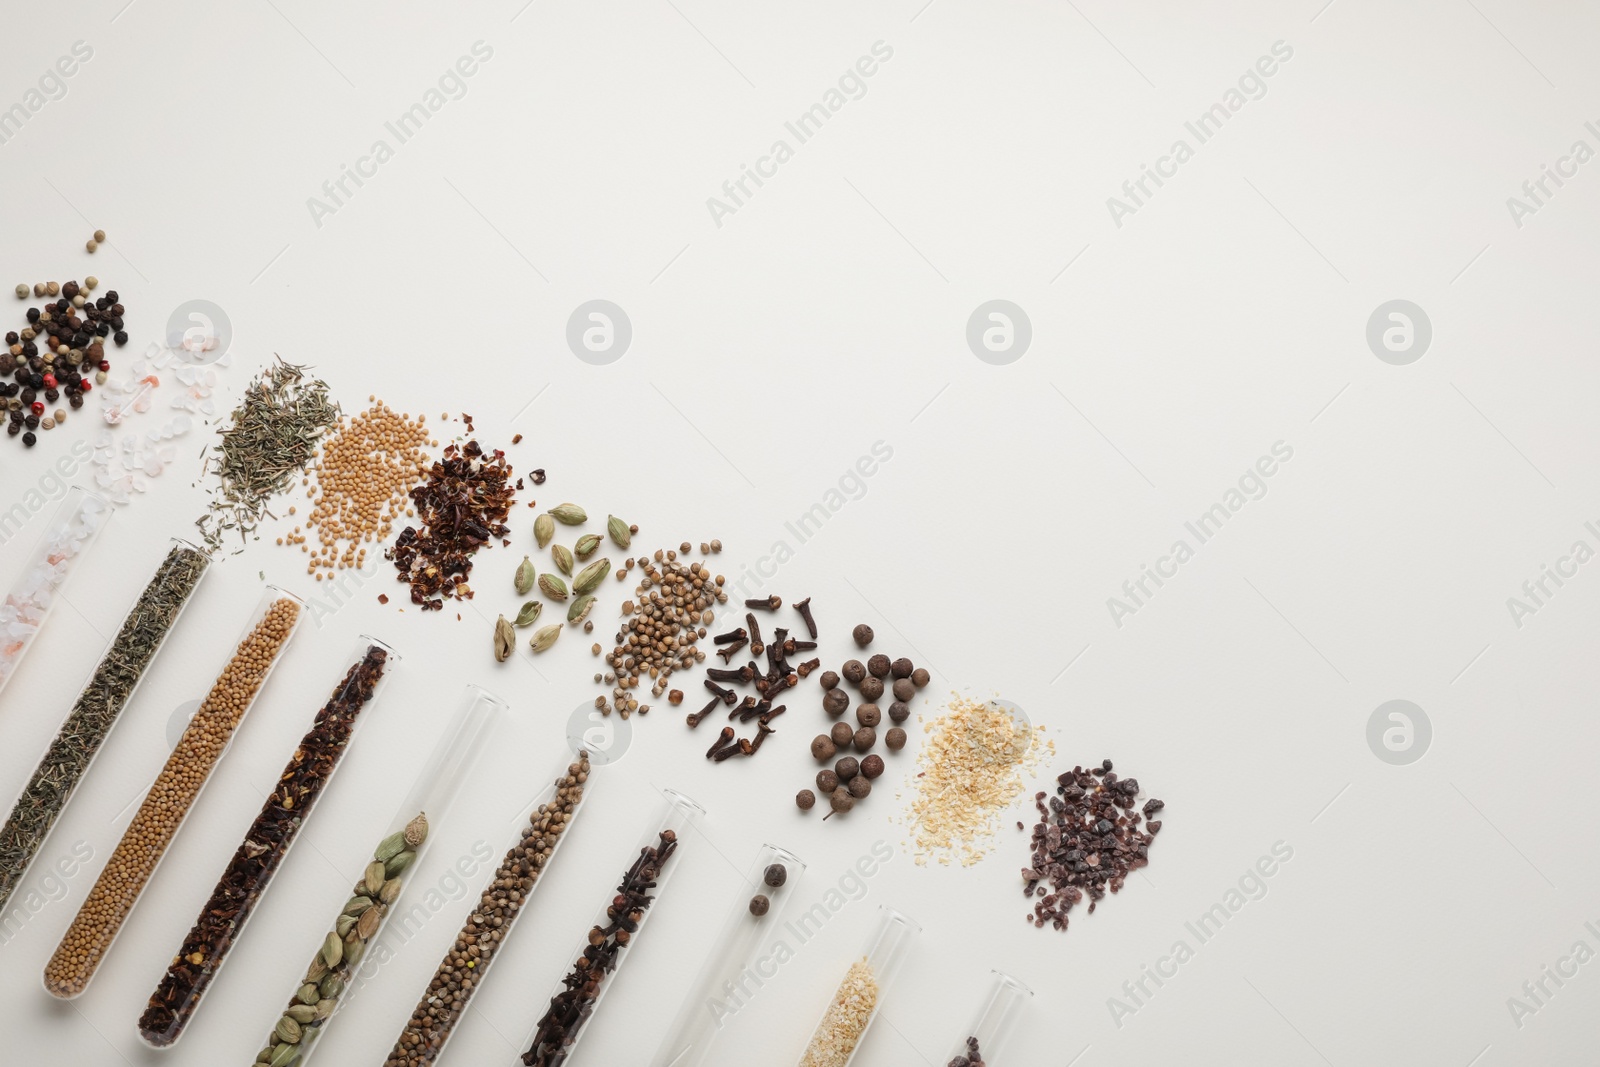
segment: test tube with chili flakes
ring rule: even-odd
[[[151,997],[139,1023],[140,1036],[152,1047],[169,1047],[181,1039],[208,989],[266,892],[350,746],[365,711],[376,698],[400,659],[389,646],[364,634],[348,661],[352,664],[295,749],[262,808],[231,859]]]
[[[235,652],[194,715],[43,972],[45,990],[59,999],[75,999],[87,988],[210,777],[305,615],[302,600],[269,584]]]

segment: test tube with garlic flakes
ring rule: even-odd
[[[315,1052],[320,1038],[359,981],[358,968],[398,905],[406,881],[469,775],[491,732],[508,707],[504,701],[475,685],[467,685],[463,703],[397,811],[389,829],[364,861],[362,872],[322,940],[287,1005],[283,1008],[253,1063],[273,1067],[303,1067]]]
[[[231,658],[200,705],[45,968],[42,979],[47,992],[60,999],[72,999],[84,993],[219,762],[226,753],[244,716],[249,711],[305,615],[303,601],[275,587],[268,586]]]
[[[880,905],[878,921],[861,954],[850,965],[798,1062],[798,1067],[848,1067],[868,1030],[921,927],[895,909]]]
[[[951,1067],[998,1067],[998,1059],[1023,1013],[1034,995],[1032,990],[1014,977],[997,970],[991,972],[992,981],[977,1015],[958,1039],[946,1062]]]

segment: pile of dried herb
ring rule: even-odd
[[[207,466],[221,480],[205,515],[196,521],[208,548],[218,549],[226,531],[237,530],[243,543],[264,515],[275,518],[266,507],[272,497],[286,491],[309,464],[322,438],[340,417],[339,405],[329,400],[329,387],[321,379],[306,379],[305,367],[288,364],[279,358],[250,383],[239,406],[232,413],[230,426],[220,431],[221,440]]]

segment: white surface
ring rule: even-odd
[[[1581,138],[1597,149],[1592,6],[1506,3],[1156,5],[830,4],[767,10],[701,0],[594,6],[513,0],[446,15],[430,5],[108,3],[12,11],[0,103],[8,106],[80,38],[95,54],[0,153],[6,283],[97,274],[124,295],[136,344],[156,338],[182,300],[216,301],[237,331],[225,402],[272,353],[315,365],[350,411],[375,392],[403,411],[471,411],[481,440],[551,473],[540,506],[569,500],[640,523],[642,545],[721,537],[730,579],[784,541],[794,553],[768,588],[814,601],[834,666],[857,620],[934,671],[933,699],[952,689],[1011,698],[1051,730],[1059,769],[1109,756],[1170,806],[1148,875],[1063,935],[1022,925],[1020,833],[975,870],[920,869],[898,854],[739,1017],[713,1063],[791,1063],[881,901],[903,908],[927,931],[858,1064],[938,1064],[999,966],[1040,993],[1003,1065],[1575,1062],[1588,1051],[1600,980],[1589,962],[1518,1028],[1506,1002],[1598,925],[1593,701],[1600,580],[1589,563],[1518,629],[1505,602],[1597,520],[1593,250],[1600,223],[1593,161],[1517,228],[1504,201]],[[0,1032],[16,1062],[246,1064],[466,681],[510,698],[516,715],[419,873],[431,880],[481,836],[498,856],[511,814],[548,779],[569,711],[592,693],[588,644],[571,636],[538,663],[493,664],[489,638],[535,514],[518,508],[515,546],[480,557],[477,602],[432,618],[376,604],[383,577],[297,640],[88,994],[68,1007],[41,993],[38,973],[163,756],[171,710],[203,694],[266,576],[312,594],[295,553],[263,543],[221,561],[51,841],[46,860],[84,840],[97,858],[0,950]],[[798,817],[789,798],[813,772],[804,745],[821,713],[793,712],[758,760],[707,767],[706,742],[663,706],[637,727],[448,1054],[448,1063],[508,1063],[638,831],[652,782],[690,792],[709,814],[580,1059],[633,1064],[653,1051],[749,854],[768,838],[811,862],[802,903],[820,896],[875,839],[901,840],[888,785],[845,821]],[[133,1022],[228,855],[363,630],[404,652],[404,682],[391,688],[181,1046],[159,1057],[138,1045]],[[151,493],[117,515],[0,705],[0,792],[13,796],[164,545],[202,510],[197,431]],[[459,920],[448,907],[330,1030],[321,1062],[379,1064]],[[1294,457],[1139,613],[1115,627],[1105,604],[1280,439]],[[1280,39],[1294,56],[1139,212],[1114,226],[1105,203]],[[480,39],[494,56],[340,211],[315,225],[305,204]],[[704,204],[881,39],[894,57],[720,229]],[[1388,699],[1414,700],[1432,718],[1433,749],[1410,767],[1381,763],[1364,740],[1368,716]],[[980,363],[963,341],[971,309],[1000,297],[1028,310],[1034,344],[1011,366]],[[635,338],[621,362],[591,367],[566,350],[568,314],[597,297],[626,308]],[[1427,309],[1435,340],[1419,363],[1391,367],[1366,348],[1367,316],[1395,297]],[[0,505],[11,506],[92,422],[84,416],[29,451],[0,440]],[[1280,840],[1294,855],[1207,945],[1185,930]],[[803,545],[787,529],[879,440],[894,455]],[[1119,1028],[1106,1003],[1182,937],[1196,955]],[[112,242],[91,259],[81,243],[99,226]]]

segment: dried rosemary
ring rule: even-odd
[[[338,405],[329,399],[329,386],[319,379],[306,379],[305,368],[277,359],[246,388],[244,398],[231,416],[231,426],[220,431],[221,443],[213,447],[207,470],[221,479],[206,514],[196,521],[208,548],[218,548],[226,531],[237,530],[243,543],[254,530],[263,515],[274,517],[266,508],[270,498],[289,489],[295,477],[305,472],[323,436],[336,424],[340,413]]]

